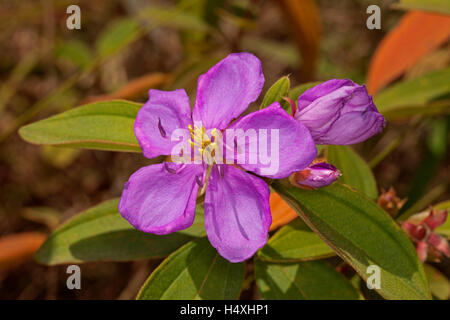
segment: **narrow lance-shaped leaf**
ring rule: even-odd
[[[429,264],[425,264],[424,267],[430,285],[430,289],[434,297],[435,297],[441,300],[448,300],[450,297],[450,283],[448,279],[438,270]]]
[[[297,102],[297,100],[301,94],[305,92],[307,90],[321,83],[322,82],[309,82],[297,86],[291,89],[289,95],[290,98]]]
[[[265,299],[277,299],[284,300],[288,299],[299,300],[354,300],[359,299],[359,293],[345,277],[323,261],[314,261],[306,262],[278,264],[255,260],[255,273],[257,286],[261,296]]]
[[[92,261],[124,261],[140,259],[165,257],[187,242],[198,236],[204,236],[204,231],[202,210],[199,206],[194,225],[184,231],[162,236],[140,232],[133,227],[118,213],[118,198],[103,203],[79,214],[54,231],[35,255],[36,260],[41,263],[49,265],[68,263],[76,263]]]
[[[245,51],[252,52],[258,55],[264,56],[271,56],[274,60],[282,62],[287,65],[294,68],[298,67],[300,60],[299,53],[297,49],[291,45],[285,42],[269,40],[267,38],[263,39],[259,37],[253,36],[244,36],[242,39],[242,49]]]
[[[188,243],[169,256],[150,276],[141,289],[137,297],[138,300],[186,300],[209,299],[237,299],[239,295],[244,277],[244,263],[231,263],[220,256],[217,252],[210,244],[207,238],[203,238]]]
[[[272,222],[269,230],[271,231],[276,229],[281,226],[287,224],[298,217],[297,213],[275,192],[271,192],[269,201],[272,219]]]
[[[120,100],[98,102],[75,108],[60,114],[25,126],[20,129],[19,133],[24,140],[31,143],[45,145],[65,146],[79,148],[118,151],[137,152],[142,152],[135,136],[133,128],[135,119],[141,104]]]
[[[318,236],[300,219],[296,219],[288,225],[283,227],[271,237],[267,243],[258,253],[258,257],[262,260],[274,262],[287,262],[313,260],[331,256],[335,254],[332,248],[328,245]]]
[[[413,107],[423,105],[428,102],[439,97],[449,93],[450,89],[450,68],[446,68],[441,70],[430,72],[422,76],[409,80],[403,81],[384,90],[375,96],[375,103],[378,109],[382,113],[387,112],[391,112],[397,108],[403,109],[407,106]]]
[[[339,182],[346,184],[364,193],[374,200],[377,197],[378,193],[376,181],[372,172],[368,165],[351,147],[345,146],[327,146],[327,161],[338,168],[343,175],[339,178]]]
[[[15,268],[24,262],[28,261],[45,240],[47,236],[43,233],[39,232],[21,232],[0,236],[0,274]]]
[[[443,14],[450,15],[450,2],[447,0],[400,0],[398,3],[394,3],[393,6],[396,7],[409,10],[420,10],[433,12]]]
[[[277,2],[284,12],[287,22],[290,24],[289,28],[294,32],[292,32],[302,54],[302,66],[300,75],[305,81],[313,78],[319,52],[321,33],[321,20],[317,3],[313,0],[305,0],[301,1],[293,0],[281,0]]]
[[[56,46],[55,50],[55,55],[56,59],[66,61],[71,63],[82,69],[85,68],[91,64],[93,59],[94,59],[89,47],[83,42],[75,40],[71,40],[73,41],[68,41],[60,43]]]
[[[199,16],[189,12],[189,9],[185,9],[181,12],[180,8],[167,6],[157,6],[151,5],[147,6],[139,12],[138,17],[154,23],[161,26],[165,26],[182,30],[188,30],[191,32],[195,31],[202,32],[210,32],[212,28]]]
[[[278,80],[270,87],[265,95],[262,103],[260,107],[260,109],[262,109],[270,105],[275,102],[279,102],[281,105],[283,102],[283,97],[287,96],[289,92],[290,86],[290,81],[288,77],[284,76]]]
[[[147,6],[138,12],[135,16],[131,17],[123,18],[113,22],[99,37],[96,44],[98,55],[100,58],[104,58],[126,46],[145,34],[145,31],[149,31],[161,25],[190,30],[207,31],[211,29],[204,21],[193,15],[188,13],[190,7],[196,4],[199,1],[185,1],[176,6]]]
[[[404,14],[398,24],[383,38],[372,57],[368,72],[367,81],[367,89],[370,94],[374,94],[391,82],[398,78],[421,59],[429,54],[438,48],[447,41],[450,34],[450,18],[443,15],[438,15],[421,11],[415,11]],[[424,0],[430,2],[430,0]]]
[[[432,116],[438,114],[450,114],[450,99],[443,99],[435,101],[429,102],[422,105],[415,105],[417,104],[410,105],[406,105],[387,110],[383,112],[384,117],[388,120],[408,117],[416,115],[428,116]]]
[[[121,48],[135,40],[139,36],[140,30],[139,24],[137,20],[132,18],[124,18],[119,20],[112,23],[100,36],[96,44],[99,57],[104,57],[115,52]]]
[[[38,49],[30,51],[23,57],[20,60],[10,72],[8,78],[3,80],[0,86],[0,114],[2,113],[7,104],[17,91],[19,87],[22,82],[38,63],[39,59]]]
[[[418,258],[413,245],[407,236],[393,220],[378,205],[362,194],[338,183],[316,190],[304,190],[291,186],[286,182],[277,181],[272,186],[297,212],[308,225],[313,230],[334,249],[337,254],[355,268],[362,278],[366,280],[369,276],[367,268],[372,265],[380,267],[380,278],[381,286],[377,291],[387,299],[429,299],[430,295],[427,282],[422,265]]]

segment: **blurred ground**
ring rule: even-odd
[[[95,151],[68,151],[52,148],[42,148],[28,144],[15,133],[0,144],[0,236],[25,231],[40,231],[47,233],[60,222],[101,201],[120,196],[122,187],[129,175],[147,162],[141,155]],[[245,33],[223,17],[218,21],[223,34],[210,38],[204,48],[200,48],[202,41],[185,39],[171,28],[158,28],[127,48],[83,79],[48,108],[38,113],[34,120],[45,117],[80,104],[88,97],[113,92],[132,79],[154,72],[172,73],[191,57],[225,54],[232,51],[259,48],[257,55],[262,59],[267,86],[283,75],[290,74],[293,86],[300,83],[299,63],[301,59],[285,18],[275,1],[255,0],[249,13],[257,26]],[[0,133],[31,106],[75,72],[74,66],[61,61],[54,53],[59,43],[73,39],[78,40],[91,47],[101,32],[111,21],[131,14],[146,4],[156,1],[83,0],[77,1],[82,10],[82,30],[70,32],[65,26],[67,5],[73,1],[42,0],[14,1],[0,0],[0,83],[7,83],[15,66],[35,52],[38,57],[28,75],[16,85],[17,90],[0,110]],[[68,291],[65,285],[65,266],[48,268],[31,261],[13,270],[0,273],[0,299],[102,299],[133,298],[139,285],[159,261],[126,263],[92,263],[83,265],[83,290]],[[318,67],[314,80],[348,77],[359,83],[364,83],[369,61],[377,45],[387,31],[396,24],[402,12],[386,9],[390,1],[383,1],[382,31],[370,31],[365,27],[367,6],[378,1],[343,1],[319,0],[323,31]],[[395,151],[376,167],[375,174],[380,187],[387,188],[394,186],[400,196],[405,196],[410,189],[415,172],[421,167],[426,156],[431,127],[419,123]],[[434,165],[431,179],[424,187],[426,191],[450,181],[449,160],[447,155]],[[368,161],[376,155],[379,138],[375,138],[356,148]],[[385,136],[395,136],[406,131],[411,125],[410,121],[389,123]],[[195,87],[195,78],[204,71],[194,71],[191,79],[175,82],[168,86],[180,85],[192,91]],[[449,192],[444,189],[434,201],[449,199]],[[243,297],[252,298],[252,290],[246,290]],[[284,45],[274,49],[268,45],[275,42]],[[232,5],[227,5],[224,10],[232,11]],[[144,101],[145,95],[133,100]]]

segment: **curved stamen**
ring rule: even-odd
[[[196,175],[195,178],[196,183],[197,183],[200,188],[203,188],[204,183],[202,182],[198,175]]]
[[[161,119],[159,117],[158,119],[158,128],[162,137],[165,138],[166,136],[166,132],[163,127],[161,123]]]
[[[178,169],[176,169],[169,167],[169,163],[171,162],[164,162],[164,167],[166,171],[172,174],[176,174],[183,170],[186,166],[186,164],[185,163],[181,165]]]
[[[174,169],[169,167],[168,164],[168,162],[164,162],[164,167],[166,170],[168,172],[172,174],[176,174],[177,172],[178,171]]]
[[[221,178],[224,178],[224,173],[223,169],[221,165],[219,165],[217,166],[218,172]]]
[[[189,141],[190,145],[194,151],[194,152],[198,151],[206,160],[206,164],[212,164],[215,162],[216,150],[219,144],[214,140],[216,140],[216,136],[218,132],[216,128],[212,129],[210,133],[207,133],[206,130],[203,126],[191,125],[188,126],[190,133],[191,138]]]

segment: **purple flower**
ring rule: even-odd
[[[170,138],[178,128],[185,129],[191,136],[189,143],[181,146],[181,156],[192,150],[203,153],[217,143],[210,135],[228,129],[245,131],[252,130],[265,132],[276,129],[280,159],[277,172],[266,172],[267,163],[259,160],[255,163],[223,164],[221,157],[215,153],[210,153],[212,162],[184,163],[165,162],[141,168],[131,176],[125,185],[119,205],[119,210],[123,217],[139,230],[162,235],[187,228],[193,223],[197,196],[205,193],[204,211],[206,232],[211,243],[223,257],[232,262],[240,262],[250,257],[266,243],[271,217],[269,203],[270,189],[264,180],[243,170],[248,170],[270,178],[284,178],[295,172],[306,168],[316,156],[315,144],[307,128],[288,115],[277,102],[264,109],[247,115],[236,121],[230,127],[230,122],[241,114],[259,95],[264,84],[261,63],[253,54],[240,53],[229,55],[199,78],[195,105],[191,116],[189,100],[184,90],[167,91],[150,90],[149,99],[138,113],[135,123],[135,133],[146,157],[151,158],[161,155],[173,155],[173,149],[181,143]],[[248,139],[229,141],[234,144],[232,154],[240,149],[248,159],[256,151],[248,147]]]
[[[305,169],[299,172],[294,173],[290,178],[292,184],[297,185],[295,186],[310,188],[314,189],[327,186],[331,184],[337,180],[341,175],[338,169],[332,165],[324,162],[320,162],[311,165]]]
[[[334,79],[325,82],[305,91],[299,98],[298,103],[298,109],[294,117],[308,128],[317,144],[347,145],[361,142],[376,134],[380,133],[385,125],[385,119],[378,111],[366,89],[365,86],[361,86],[347,79]]]

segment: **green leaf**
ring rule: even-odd
[[[428,102],[423,105],[402,106],[394,108],[389,110],[385,110],[383,113],[384,117],[388,120],[394,119],[403,118],[415,115],[431,116],[439,114],[450,114],[450,99],[445,99],[432,102]]]
[[[444,162],[448,144],[448,122],[446,118],[436,118],[431,120],[428,126],[430,131],[426,141],[426,148],[422,149],[421,156],[422,159],[420,165],[416,168],[415,173],[409,183],[409,190],[407,196],[407,201],[401,209],[399,215],[404,218],[423,209],[435,200],[439,196],[446,191],[445,183],[441,186],[436,186],[427,192],[428,186],[433,179],[439,172],[439,168],[442,162]]]
[[[290,82],[289,77],[285,76],[275,82],[269,89],[266,93],[263,100],[262,104],[260,105],[260,109],[266,108],[270,105],[275,102],[279,102],[280,104],[284,101],[283,100],[282,98],[288,95],[290,87]]]
[[[412,108],[416,106],[423,106],[428,102],[450,92],[450,68],[446,68],[441,70],[430,72],[420,77],[401,82],[386,89],[377,94],[375,98],[375,103],[378,109],[381,113],[388,112],[392,112],[396,109]]]
[[[169,256],[150,276],[139,292],[137,299],[142,300],[185,300],[208,299],[237,299],[240,292],[244,277],[244,263],[231,263],[220,256],[217,252],[210,244],[207,238],[202,238],[188,243]]]
[[[291,89],[289,95],[290,98],[297,102],[299,96],[307,90],[321,83],[322,82],[309,82],[297,86]]]
[[[211,27],[203,20],[198,16],[194,14],[190,13],[186,10],[180,12],[180,8],[174,7],[148,6],[139,12],[139,17],[143,18],[147,21],[150,21],[156,25],[170,27],[182,30],[196,31],[207,32],[211,30]]]
[[[450,2],[447,0],[401,0],[397,3],[392,4],[394,7],[399,8],[410,10],[415,10],[428,11],[450,15]]]
[[[223,8],[225,4],[225,0],[204,0],[199,2],[199,8],[202,13],[203,18],[206,22],[212,26],[216,27],[219,23],[220,19],[219,20],[218,12]]]
[[[75,108],[60,114],[25,126],[20,129],[19,133],[23,139],[30,143],[48,145],[67,146],[71,147],[103,150],[137,152],[142,152],[135,136],[133,128],[135,119],[138,111],[141,105],[136,103],[120,100],[112,101],[98,102]]]
[[[450,297],[450,283],[448,279],[438,270],[432,266],[428,264],[424,264],[424,268],[430,285],[430,289],[433,295],[437,298],[441,300],[448,300]]]
[[[327,146],[327,161],[337,167],[343,175],[339,178],[339,182],[346,184],[364,193],[373,199],[377,198],[378,193],[376,181],[372,172],[368,165],[351,147],[345,146]]]
[[[67,167],[73,163],[81,153],[81,150],[77,149],[67,148],[62,148],[50,146],[45,146],[40,149],[40,155],[43,161],[55,167],[62,169]]]
[[[330,245],[340,257],[347,261],[360,275],[364,280],[368,278],[367,268],[371,265],[377,265],[380,269],[381,288],[376,290],[386,299],[429,299],[430,295],[427,282],[422,265],[418,258],[414,247],[408,237],[390,217],[390,216],[366,196],[344,185],[337,183],[327,187],[316,190],[305,190],[296,188],[285,182],[277,181],[271,185],[282,197],[322,239]]]
[[[55,58],[62,60],[67,61],[81,68],[85,68],[90,65],[93,59],[94,59],[89,47],[84,43],[80,41],[74,40],[63,42],[55,46]]]
[[[200,236],[204,236],[204,228],[200,230],[199,225],[203,226],[203,218],[201,214],[196,214],[196,220],[191,228],[184,231],[162,236],[141,232],[132,227],[118,212],[118,198],[103,203],[79,214],[54,231],[37,252],[35,257],[38,262],[49,265],[95,261],[125,261],[149,258],[156,258],[165,257],[187,242]]]
[[[442,234],[448,237],[450,237],[450,218],[447,218],[447,219],[444,224],[435,229],[436,232],[440,234]],[[449,200],[442,202],[432,206],[433,209],[438,210],[447,210],[450,214],[450,200]]]
[[[323,261],[315,261],[294,263],[278,264],[255,260],[255,270],[256,282],[260,293],[263,299],[272,300],[276,299],[283,300],[344,300],[359,299],[359,293],[345,277]]]
[[[124,18],[114,22],[109,26],[106,29],[100,36],[96,44],[98,54],[101,58],[109,55],[117,51],[121,48],[134,41],[138,37],[140,32],[139,23],[135,19],[129,18]]]
[[[7,104],[10,100],[15,94],[24,80],[37,64],[39,60],[39,55],[38,53],[39,49],[29,51],[24,57],[22,57],[10,72],[8,78],[4,78],[0,86],[0,114],[2,113]]]
[[[269,40],[268,38],[263,39],[259,37],[253,36],[244,36],[241,42],[242,50],[252,52],[260,56],[266,56],[271,58],[276,61],[280,61],[292,67],[298,67],[300,62],[299,51],[291,45],[285,42]]]
[[[266,261],[277,262],[289,262],[311,260],[320,259],[326,257],[332,256],[335,254],[333,250],[300,219],[297,219],[283,227],[271,237],[267,243],[258,253],[259,258]]]

